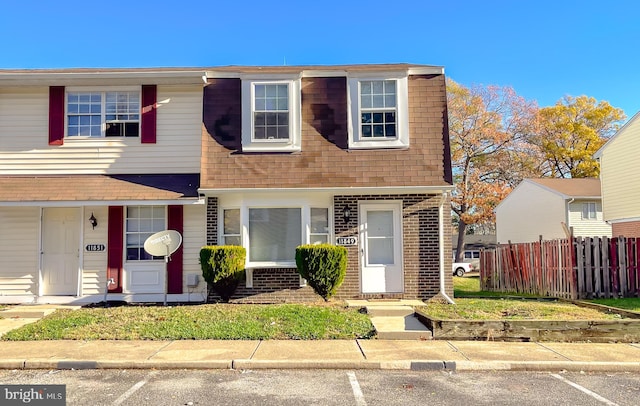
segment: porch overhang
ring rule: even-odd
[[[199,184],[199,174],[161,174],[139,175],[67,175],[33,176],[26,175],[0,176],[0,206],[67,206],[65,207],[116,205],[179,205],[202,204],[203,200],[199,198],[197,191]]]

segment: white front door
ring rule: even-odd
[[[402,243],[401,220],[401,203],[368,203],[361,204],[359,209],[361,262],[362,293],[403,293]]]
[[[80,252],[80,208],[43,208],[42,246],[42,287],[41,291],[43,295],[78,295],[79,256]]]

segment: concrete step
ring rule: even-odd
[[[44,305],[40,304],[30,305],[26,304],[8,308],[4,310],[0,311],[0,317],[7,319],[12,318],[38,319],[48,315],[54,312],[58,309],[66,308],[73,309],[79,308],[79,306]]]
[[[377,305],[375,306],[366,306],[367,315],[368,314],[372,317],[398,317],[400,318],[414,314],[414,310],[412,306],[394,305]]]
[[[381,339],[398,340],[423,340],[432,339],[434,334],[412,314],[411,315],[399,316],[393,316],[371,317],[371,320],[377,332],[377,338]]]

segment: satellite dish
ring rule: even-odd
[[[178,249],[182,242],[182,236],[178,231],[172,230],[165,230],[152,235],[145,240],[144,249],[148,254],[155,256],[161,256],[168,257]]]
[[[168,264],[171,254],[175,252],[180,246],[182,242],[182,236],[177,230],[165,230],[152,235],[145,240],[144,249],[147,253],[153,256],[165,256],[165,264]],[[164,305],[167,306],[168,279],[168,275],[165,275],[165,282]],[[168,272],[168,267],[166,267],[166,271]]]

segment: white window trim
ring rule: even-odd
[[[69,86],[65,87],[64,108],[64,135],[65,141],[70,140],[100,140],[104,141],[105,139],[112,140],[128,140],[141,139],[142,107],[142,86]],[[102,93],[109,92],[119,92],[117,91],[128,92],[135,91],[139,93],[140,102],[138,126],[139,126],[139,135],[136,137],[105,137],[106,125],[106,121],[102,119],[101,126],[101,137],[81,136],[69,136],[68,133],[68,94],[76,92],[98,92]],[[102,105],[102,117],[105,114],[104,109],[105,100],[104,97],[101,101]]]
[[[123,243],[123,264],[127,264],[131,265],[140,264],[159,263],[165,260],[160,258],[156,259],[149,259],[143,260],[139,259],[135,260],[130,260],[127,258],[128,254],[127,249],[127,235],[134,232],[129,232],[127,228],[127,221],[129,218],[127,214],[128,208],[136,207],[140,208],[141,207],[164,207],[164,223],[163,230],[167,230],[168,218],[168,206],[164,205],[139,205],[133,204],[124,206]]]
[[[328,208],[328,223],[329,229],[328,238],[329,244],[333,239],[333,206],[325,206],[317,204],[316,202],[283,200],[281,204],[274,203],[266,205],[252,199],[248,199],[239,206],[229,206],[219,207],[218,228],[218,241],[222,241],[224,236],[223,231],[223,217],[224,210],[235,208],[240,208],[241,236],[242,245],[246,250],[246,259],[245,266],[247,269],[264,268],[273,268],[280,267],[287,268],[296,267],[295,259],[288,261],[250,261],[249,220],[249,209],[290,208],[301,209],[301,244],[309,244],[311,232],[311,208]],[[292,253],[292,258],[296,253]]]
[[[228,245],[226,241],[226,236],[238,236],[242,245],[243,241],[242,236],[243,234],[243,230],[241,222],[240,227],[239,234],[225,234],[224,225],[224,212],[227,210],[233,210],[235,209],[240,210],[240,216],[241,214],[241,208],[238,206],[230,206],[226,207],[220,209],[220,221],[219,230],[220,230],[218,239],[219,243],[218,245]]]
[[[287,79],[242,79],[242,152],[296,152],[301,150],[301,82],[299,77]],[[288,84],[289,110],[289,140],[253,140],[254,118],[253,110],[254,100],[254,90],[256,84]]]
[[[385,75],[377,74],[376,76],[364,75],[350,75],[348,78],[348,84],[347,88],[348,96],[348,145],[350,149],[373,149],[394,148],[405,149],[409,147],[409,125],[408,92],[408,77],[406,73],[401,74],[393,74]],[[397,135],[396,139],[382,139],[374,140],[361,137],[360,114],[360,102],[359,83],[364,80],[368,81],[385,80],[396,80],[396,109]]]
[[[591,221],[597,220],[598,216],[598,207],[596,202],[583,202],[582,205],[582,220]],[[593,212],[594,217],[589,217],[588,215],[592,212],[588,209],[590,208],[592,204],[594,209]],[[585,205],[587,208],[587,215],[585,218]]]

